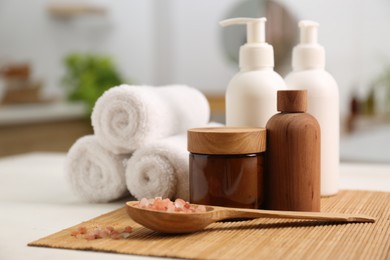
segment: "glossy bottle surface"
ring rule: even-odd
[[[239,62],[240,72],[235,75],[229,83],[226,93],[226,125],[240,127],[264,127],[271,116],[276,113],[276,92],[280,89],[286,89],[285,83],[281,76],[274,70],[274,51],[272,46],[266,42],[265,24],[267,20],[265,17],[259,18],[246,18],[240,17],[222,21],[221,26],[240,25],[245,24],[247,27],[247,42],[240,47]]]
[[[240,155],[214,155],[196,154],[190,153],[190,199],[191,203],[221,206],[247,208],[259,208],[263,200],[263,172],[264,164],[263,153]]]
[[[286,89],[283,79],[271,68],[263,69],[247,71],[242,71],[233,77],[228,86],[226,94],[226,126],[241,126],[264,127],[269,119],[277,112],[276,107],[276,95],[277,91]]]
[[[328,196],[337,194],[338,190],[339,168],[339,123],[340,119],[339,112],[339,96],[337,83],[330,74],[323,69],[307,70],[295,71],[289,74],[285,79],[289,89],[307,89],[308,93],[308,108],[307,112],[314,116],[318,122],[321,128],[321,196]]]
[[[339,124],[340,119],[339,106],[339,89],[337,83],[330,73],[325,70],[326,58],[326,53],[324,48],[318,41],[318,29],[319,25],[316,21],[303,20],[299,22],[300,34],[300,42],[293,48],[292,63],[293,71],[286,76],[285,80],[288,89],[303,90],[308,90],[308,107],[307,112],[314,116],[318,122],[321,128],[321,195],[326,196],[335,195],[338,191],[339,167]]]

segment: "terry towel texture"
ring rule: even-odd
[[[130,155],[116,155],[108,151],[98,143],[96,136],[92,135],[88,135],[77,140],[70,149],[67,155],[65,165],[65,171],[67,179],[75,193],[84,199],[89,202],[109,202],[120,198],[128,194],[125,179],[125,164]]]
[[[185,135],[177,135],[160,140],[146,146],[137,150],[130,159],[127,164],[126,171],[126,184],[131,194],[139,200],[143,198],[152,198],[156,197],[171,198],[179,197],[187,200],[189,199],[188,160],[188,153],[186,149],[187,140]]]
[[[179,135],[172,136],[152,143],[135,151],[127,163],[126,172],[126,183],[130,193],[138,199],[159,197],[168,198],[181,198],[185,200],[189,200],[189,153],[187,150],[187,133]],[[209,127],[218,127],[223,124],[212,122],[207,125]]]
[[[110,89],[103,94],[96,102],[92,115],[92,126],[100,144],[104,147],[116,154],[127,154],[156,140],[175,135],[185,132],[189,128],[204,125],[209,121],[210,114],[210,110],[208,102],[205,96],[197,89],[182,85],[175,85],[158,87],[121,85]]]

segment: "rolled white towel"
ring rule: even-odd
[[[133,155],[128,161],[126,169],[126,181],[127,187],[131,194],[138,199],[159,197],[168,198],[173,198],[178,197],[187,200],[189,199],[189,188],[188,167],[189,167],[187,147],[187,139],[185,134],[162,139],[146,146],[135,151]]]
[[[97,101],[93,110],[92,117],[92,123],[94,132],[102,146],[117,154],[123,154],[130,153],[143,146],[156,140],[182,133],[189,128],[205,124],[209,121],[210,113],[210,108],[207,99],[199,90],[183,85],[175,85],[158,87],[121,85],[110,89],[103,94]]]
[[[116,155],[103,148],[98,142],[96,136],[92,135],[88,135],[80,138],[76,141],[70,149],[67,155],[65,165],[65,171],[67,179],[74,192],[79,196],[89,202],[107,202],[115,200],[129,194],[126,186],[125,177],[125,164],[130,155]]]
[[[185,200],[189,200],[189,153],[187,150],[187,133],[178,135],[159,140],[135,151],[127,163],[126,170],[126,183],[130,193],[138,199],[159,197],[168,198],[181,198]],[[209,127],[216,126],[222,126],[221,124],[213,122],[208,125]]]

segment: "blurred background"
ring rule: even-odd
[[[340,96],[341,148],[341,161],[350,161],[390,163],[390,34],[388,34],[390,2],[386,0],[375,0],[367,2],[324,0],[279,1],[263,0],[226,0],[222,1],[154,0],[99,0],[94,1],[46,0],[25,1],[21,0],[0,0],[0,157],[35,151],[66,152],[78,137],[92,132],[89,115],[95,101],[108,88],[122,83],[157,86],[174,83],[186,84],[198,88],[206,94],[210,102],[213,120],[224,122],[224,96],[228,82],[238,70],[237,63],[239,48],[245,41],[245,26],[222,28],[217,24],[221,20],[238,16],[255,17],[267,16],[267,41],[275,47],[275,68],[283,77],[291,70],[291,52],[298,39],[297,22],[302,19],[319,21],[319,42],[326,48],[327,60],[326,69],[334,76],[339,85]]]

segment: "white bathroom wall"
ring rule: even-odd
[[[307,0],[296,1],[286,0],[277,0],[289,7],[298,19],[310,19],[320,22],[319,33],[319,41],[325,47],[327,55],[327,70],[333,74],[339,84],[340,91],[341,111],[344,116],[346,112],[350,95],[356,90],[357,94],[363,97],[367,95],[370,85],[373,80],[382,70],[384,65],[390,65],[390,35],[388,31],[388,27],[390,23],[390,2],[386,0],[360,1],[348,0],[339,1],[335,0],[319,0],[315,1]]]
[[[106,6],[109,14],[105,17],[82,17],[66,20],[55,19],[46,12],[47,4],[55,2],[69,3],[71,0],[37,0],[33,1],[13,0],[0,0],[0,63],[8,59],[32,62],[34,70],[34,75],[45,80],[47,92],[56,92],[63,72],[61,61],[66,54],[72,51],[99,51],[111,54],[125,76],[140,84],[154,84],[183,83],[191,85],[209,93],[224,93],[228,82],[239,68],[228,62],[223,52],[220,38],[223,28],[219,27],[218,22],[226,17],[233,6],[239,4],[244,0],[209,1],[205,0],[192,1],[188,0],[114,0],[80,0],[75,2],[89,2]],[[363,1],[309,0],[294,1],[290,0],[277,0],[287,6],[297,19],[311,19],[320,22],[319,40],[327,50],[327,69],[334,75],[340,86],[342,112],[346,114],[348,97],[353,87],[359,88],[359,92],[364,95],[372,78],[379,72],[389,59],[390,53],[390,35],[388,31],[390,2],[386,0]]]
[[[306,19],[314,20],[320,22],[319,35],[319,41],[325,47],[327,54],[327,69],[336,79],[339,85],[340,91],[341,111],[344,116],[347,112],[350,95],[355,88],[361,96],[365,95],[373,78],[382,70],[383,66],[390,62],[390,36],[388,32],[390,2],[385,0],[363,1],[358,2],[351,0],[338,1],[334,0],[303,0],[299,1],[285,0],[278,0],[277,2],[286,6],[297,20]],[[213,1],[201,0],[196,1],[180,0],[166,0],[165,3],[170,6],[171,30],[174,31],[171,46],[175,55],[170,64],[173,71],[171,81],[182,82],[195,86],[206,92],[224,92],[227,84],[230,79],[239,68],[227,62],[222,49],[220,36],[223,29],[218,26],[218,21],[225,18],[234,6],[241,4],[242,0]],[[241,30],[245,30],[244,25]]]
[[[32,1],[16,0],[0,0],[0,63],[11,61],[22,62],[26,61],[32,63],[34,77],[44,79],[46,92],[59,92],[59,83],[63,73],[62,59],[67,54],[74,51],[86,51],[107,53],[113,56],[121,71],[127,78],[144,83],[150,83],[153,77],[151,68],[153,60],[152,33],[152,0],[139,1],[135,0],[119,0],[111,1],[107,0],[93,1],[80,0],[64,1],[36,0]],[[51,16],[47,11],[47,5],[54,3],[63,3],[67,4],[72,3],[88,3],[106,7],[108,12],[106,16],[82,16],[66,19]]]
[[[172,37],[166,45],[166,50],[173,55],[168,59],[158,65],[162,67],[169,66],[174,73],[171,73],[171,79],[165,79],[166,83],[172,82],[183,83],[195,86],[205,92],[210,93],[223,93],[230,78],[237,68],[233,68],[227,63],[220,45],[220,36],[221,29],[218,23],[235,0],[215,1],[200,0],[196,1],[166,0],[164,3],[166,9],[169,9],[169,14],[161,13],[162,20],[170,18],[170,33]],[[161,70],[157,70],[156,75],[161,74]],[[160,53],[166,51],[160,49]]]

